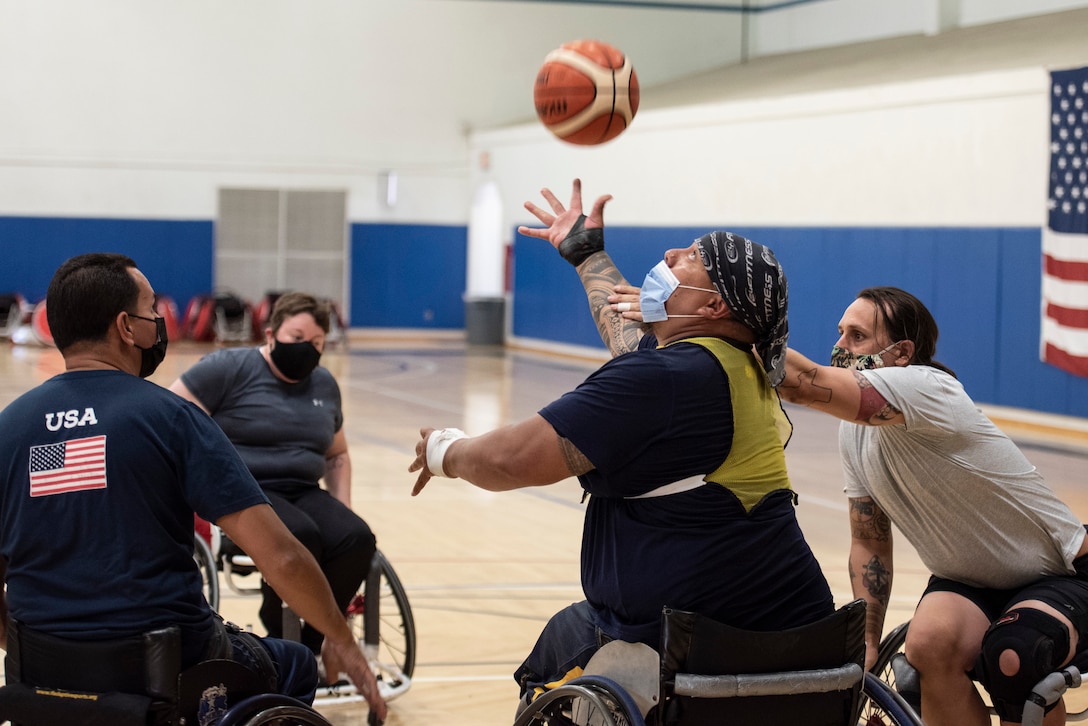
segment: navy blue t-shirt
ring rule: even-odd
[[[0,553],[7,561],[7,596],[10,615],[28,626],[60,637],[82,640],[109,640],[173,624],[182,628],[184,660],[190,662],[202,654],[213,627],[213,615],[202,594],[201,577],[193,558],[193,512],[210,521],[268,501],[224,434],[202,410],[160,386],[119,371],[74,371],[56,376],[15,400],[0,415]]]
[[[665,484],[714,471],[729,455],[734,429],[728,378],[716,357],[701,345],[681,342],[662,349],[644,348],[610,360],[576,389],[539,411],[559,435],[571,441],[596,467],[578,479],[590,494],[584,526],[581,560],[583,589],[610,636],[658,646],[661,609],[665,606],[698,612],[735,626],[756,630],[775,630],[810,622],[830,613],[834,606],[828,585],[796,522],[793,494],[787,487],[771,493],[749,513],[728,488],[714,483],[669,496],[632,499]]]

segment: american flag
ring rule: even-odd
[[[80,491],[106,488],[105,449],[106,435],[45,445],[31,446],[30,451],[30,496],[34,497]]]
[[[1041,352],[1043,361],[1076,375],[1088,376],[1088,67],[1051,72],[1051,134],[1048,209],[1048,225],[1043,231],[1042,329]]]

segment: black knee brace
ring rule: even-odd
[[[1029,608],[1009,610],[991,625],[985,634],[975,669],[980,681],[989,693],[996,711],[1003,720],[1021,722],[1024,703],[1036,684],[1063,664],[1070,646],[1069,633],[1063,624],[1051,615]],[[1020,667],[1016,674],[1008,677],[1002,673],[999,663],[1000,654],[1009,649],[1019,655]]]

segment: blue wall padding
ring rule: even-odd
[[[0,292],[19,292],[33,304],[44,298],[50,279],[59,265],[72,256],[90,252],[114,252],[129,255],[147,276],[158,294],[172,297],[182,311],[192,296],[209,292],[212,286],[214,225],[211,221],[190,221],[18,217],[0,217],[0,249],[4,253],[0,265]]]
[[[465,225],[371,224],[351,224],[351,327],[462,329],[465,323],[464,296],[466,285],[467,231]]]
[[[936,358],[954,370],[975,401],[1083,417],[1088,415],[1088,380],[1070,375],[1039,361],[1041,272],[1040,230],[1034,228],[735,228],[730,229],[773,248],[789,278],[791,345],[815,360],[824,363],[838,337],[837,325],[842,313],[862,287],[891,284],[914,293],[931,309],[941,330]],[[513,302],[513,334],[520,336],[604,348],[589,316],[584,293],[572,268],[544,241],[515,235],[515,292]],[[623,274],[636,285],[669,247],[685,247],[708,229],[608,227],[607,248]]]
[[[976,401],[1088,418],[1088,381],[1040,362],[1041,231],[1036,228],[732,228],[737,232],[772,247],[785,268],[790,282],[791,345],[817,361],[825,361],[837,337],[837,321],[858,290],[869,285],[897,285],[917,295],[933,311],[941,330],[937,358],[955,370]],[[210,221],[0,217],[0,292],[21,292],[31,303],[42,299],[56,266],[73,255],[93,251],[118,251],[134,258],[160,294],[172,296],[181,308],[195,295],[211,292],[214,266],[214,223]],[[350,229],[351,326],[463,330],[468,228],[462,225],[381,224],[353,223]],[[546,241],[514,235],[512,331],[516,336],[603,348],[576,274]],[[686,247],[708,228],[608,227],[608,250],[630,282],[638,285],[668,247]]]

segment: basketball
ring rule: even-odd
[[[596,145],[612,140],[628,128],[637,111],[639,103],[639,87],[637,77],[630,61],[623,52],[608,44],[597,40],[580,40],[565,44],[548,54],[536,77],[534,88],[534,101],[537,115],[547,129],[563,141],[580,145]]]

